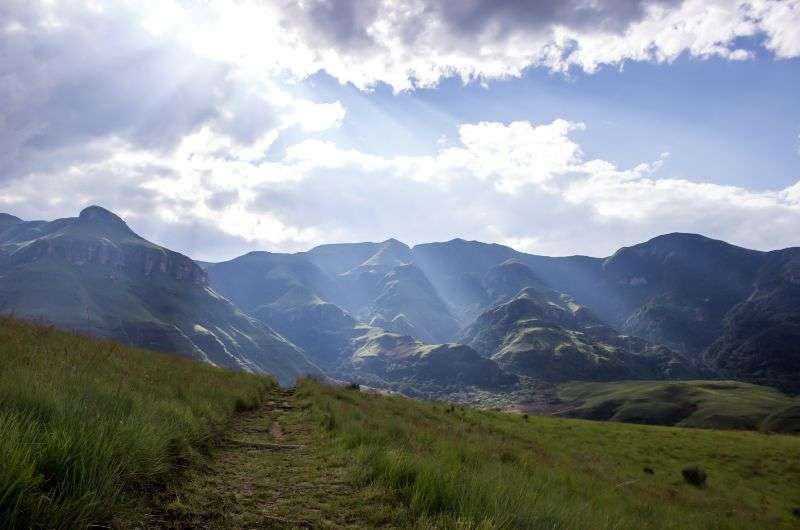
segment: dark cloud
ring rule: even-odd
[[[131,228],[148,239],[158,244],[181,252],[195,259],[211,261],[220,261],[233,258],[253,249],[253,244],[244,238],[222,231],[214,222],[187,218],[168,223],[152,217],[138,216],[130,219]]]
[[[427,29],[433,28],[444,38],[449,35],[454,40],[465,39],[474,41],[500,39],[513,34],[536,34],[549,32],[555,25],[581,31],[621,33],[631,24],[642,19],[649,6],[676,7],[684,0],[460,0],[426,0],[405,4],[405,10],[392,11],[392,20],[381,18],[387,16],[386,11],[379,9],[380,2],[369,0],[313,0],[285,2],[285,10],[294,26],[307,27],[306,36],[313,41],[322,39],[345,52],[375,46],[376,42],[366,29],[377,21],[386,24],[401,35],[406,45],[411,45]]]
[[[314,40],[320,37],[345,49],[355,48],[374,45],[374,41],[368,33],[367,29],[379,14],[379,2],[372,0],[313,0],[306,2],[291,1],[283,2],[284,10],[292,21],[302,20],[314,30],[308,35]]]
[[[447,27],[463,34],[473,35],[489,31],[500,35],[519,31],[536,32],[556,26],[563,26],[578,30],[607,31],[619,33],[632,23],[642,19],[648,5],[678,5],[683,0],[600,0],[596,1],[576,0],[544,0],[540,1],[512,0],[466,0],[462,1],[428,0],[429,7],[427,11],[438,15]]]

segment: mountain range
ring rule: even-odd
[[[596,381],[722,377],[767,384],[797,393],[800,389],[800,248],[763,252],[750,250],[694,234],[668,234],[619,250],[609,257],[546,257],[519,252],[507,246],[462,240],[408,246],[394,239],[376,243],[330,244],[297,253],[252,252],[222,263],[201,263],[140,238],[118,216],[94,205],[73,218],[50,221],[26,221],[0,213],[0,309],[67,328],[154,349],[176,352],[222,366],[275,373],[285,384],[306,372],[422,396],[471,388],[502,393],[529,379],[555,382],[573,380]]]
[[[320,372],[301,350],[261,322],[247,315],[209,287],[207,274],[188,257],[156,245],[138,236],[119,217],[100,207],[88,207],[77,218],[27,222],[4,214],[0,220],[0,308],[18,315],[46,321],[61,327],[150,349],[177,353],[225,367],[272,374],[289,384],[298,375]]]

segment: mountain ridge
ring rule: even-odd
[[[207,274],[189,257],[154,244],[135,234],[122,219],[102,207],[93,206],[83,209],[78,217],[61,219],[51,222],[19,222],[0,233],[0,305],[19,316],[43,319],[61,327],[146,348],[177,353],[221,366],[248,371],[270,371],[284,384],[305,373],[320,374],[319,369],[307,360],[302,351],[264,324],[243,313],[209,287]]]
[[[638,244],[623,247],[604,259],[580,255],[553,257],[524,253],[504,245],[456,238],[445,242],[408,245],[393,238],[384,241],[319,245],[305,252],[285,253],[254,251],[224,262],[195,264],[190,258],[153,244],[134,233],[120,217],[96,205],[85,208],[78,217],[47,221],[24,221],[9,214],[0,215],[0,270],[29,267],[31,271],[54,260],[68,264],[73,273],[83,267],[104,267],[112,279],[120,270],[146,279],[164,276],[175,282],[187,282],[233,301],[230,311],[243,310],[253,326],[275,327],[285,344],[300,343],[310,357],[334,370],[355,350],[359,326],[410,337],[429,347],[456,340],[484,314],[502,307],[526,292],[544,304],[566,308],[573,304],[597,320],[590,333],[575,321],[559,329],[560,344],[572,343],[580,351],[635,347],[615,337],[630,336],[644,342],[634,348],[661,348],[665,360],[688,359],[730,377],[783,385],[800,374],[793,337],[800,336],[800,297],[795,294],[796,279],[800,276],[800,249],[793,247],[776,251],[751,250],[698,234],[676,232],[660,235]],[[15,276],[20,285],[8,287],[9,273],[5,271],[6,291],[0,290],[0,302],[14,310],[25,297],[21,285],[34,280]],[[71,311],[69,323],[76,325],[79,306],[67,300],[67,290],[82,293],[78,276],[62,278],[64,313]],[[533,338],[527,324],[508,327],[498,342],[518,345]],[[646,371],[624,369],[618,373],[643,377]],[[571,375],[591,380],[599,375],[586,372]],[[758,333],[759,322],[770,326],[770,333]],[[544,372],[534,370],[525,377],[544,377]]]

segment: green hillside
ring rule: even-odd
[[[79,528],[91,523],[109,521],[136,502],[136,491],[145,491],[169,477],[177,465],[193,461],[230,419],[235,411],[256,406],[264,392],[275,384],[272,379],[214,368],[210,365],[95,340],[0,315],[0,497],[0,528]]]
[[[756,433],[675,428],[540,417],[474,410],[332,388],[304,380],[299,389],[299,406],[328,433],[323,437],[350,469],[355,482],[365,488],[380,488],[393,493],[404,506],[400,526],[420,528],[519,529],[591,528],[596,529],[660,528],[689,529],[796,528],[800,521],[800,437]],[[688,466],[700,466],[709,474],[706,486],[698,487],[685,483],[681,471]]]
[[[589,419],[618,421],[636,423],[729,429],[767,430],[794,433],[800,433],[800,400],[792,398],[772,388],[733,381],[691,381],[675,382],[653,381],[626,381],[607,383],[591,383],[573,382],[560,385],[557,397],[571,405],[561,414]]]
[[[684,529],[795,528],[800,522],[800,436],[624,424],[483,411],[327,386],[312,380],[302,380],[296,390],[277,389],[270,379],[91,339],[2,316],[0,328],[0,528],[79,528],[97,524],[133,528],[391,528],[450,529],[667,528]],[[687,483],[681,471],[695,465],[707,472],[707,482],[699,487]],[[798,410],[785,408],[769,416],[774,423],[792,423]]]

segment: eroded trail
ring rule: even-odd
[[[213,459],[204,467],[188,473],[183,483],[162,498],[164,506],[143,521],[144,528],[173,529],[198,528],[234,529],[239,528],[350,528],[354,529],[384,527],[387,519],[370,507],[369,491],[356,491],[347,480],[344,467],[327,456],[310,422],[308,412],[300,409],[292,391],[276,390],[259,409],[243,414],[237,418],[222,446],[215,451]]]

